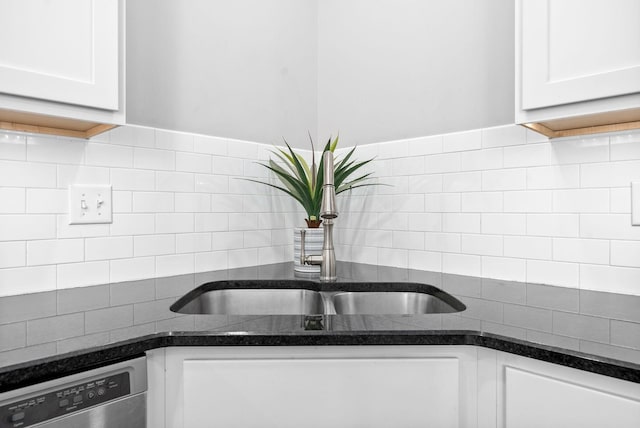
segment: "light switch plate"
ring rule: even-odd
[[[109,185],[71,185],[69,188],[69,224],[99,224],[112,222],[112,187]]]
[[[631,182],[631,197],[632,205],[631,209],[632,217],[632,226],[640,226],[640,182]]]

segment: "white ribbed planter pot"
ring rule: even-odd
[[[304,228],[306,230],[305,239],[305,255],[321,255],[322,251],[324,236],[324,231],[322,227],[318,228]],[[300,265],[301,241],[300,231],[302,228],[294,228],[293,232],[294,234],[294,271],[302,273],[320,273],[320,265]]]

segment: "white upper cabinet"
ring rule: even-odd
[[[51,117],[112,124],[123,122],[123,75],[122,52],[123,40],[120,23],[122,13],[120,0],[67,0],[63,1],[43,0],[2,0],[0,6],[0,100],[0,122],[13,123],[21,131],[20,125],[31,124],[36,126],[63,127],[66,122],[51,122]],[[48,117],[39,124],[36,115]]]
[[[627,123],[640,120],[640,73],[640,0],[519,0],[516,12],[516,119],[518,123],[546,121],[545,126],[573,128]],[[563,126],[562,119],[569,119]]]

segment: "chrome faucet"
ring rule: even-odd
[[[300,264],[317,265],[321,265],[320,278],[321,281],[331,282],[337,280],[335,251],[333,241],[333,220],[338,217],[335,198],[334,172],[333,153],[330,151],[326,151],[323,156],[323,193],[320,216],[323,220],[324,238],[323,246],[321,255],[305,255],[305,229],[301,229],[301,241]]]

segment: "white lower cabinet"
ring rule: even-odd
[[[149,394],[150,426],[171,428],[230,427],[305,427],[309,428],[320,427],[476,427],[476,350],[471,347],[408,346],[390,347],[348,347],[227,347],[171,348],[149,353],[151,377],[155,376],[157,389]],[[158,385],[158,375],[162,373],[160,361],[166,352],[164,385]],[[164,415],[159,415],[164,406]]]
[[[481,427],[501,428],[556,427],[640,427],[640,384],[479,347],[467,346],[361,346],[285,347],[178,347],[154,350],[148,353],[149,380],[148,407],[149,426],[161,428],[242,427],[310,427],[370,428],[383,427]]]
[[[518,356],[497,352],[498,372],[497,382],[498,390],[498,426],[507,428],[568,427],[594,428],[598,427],[635,428],[640,427],[640,384],[633,383],[609,377]]]

